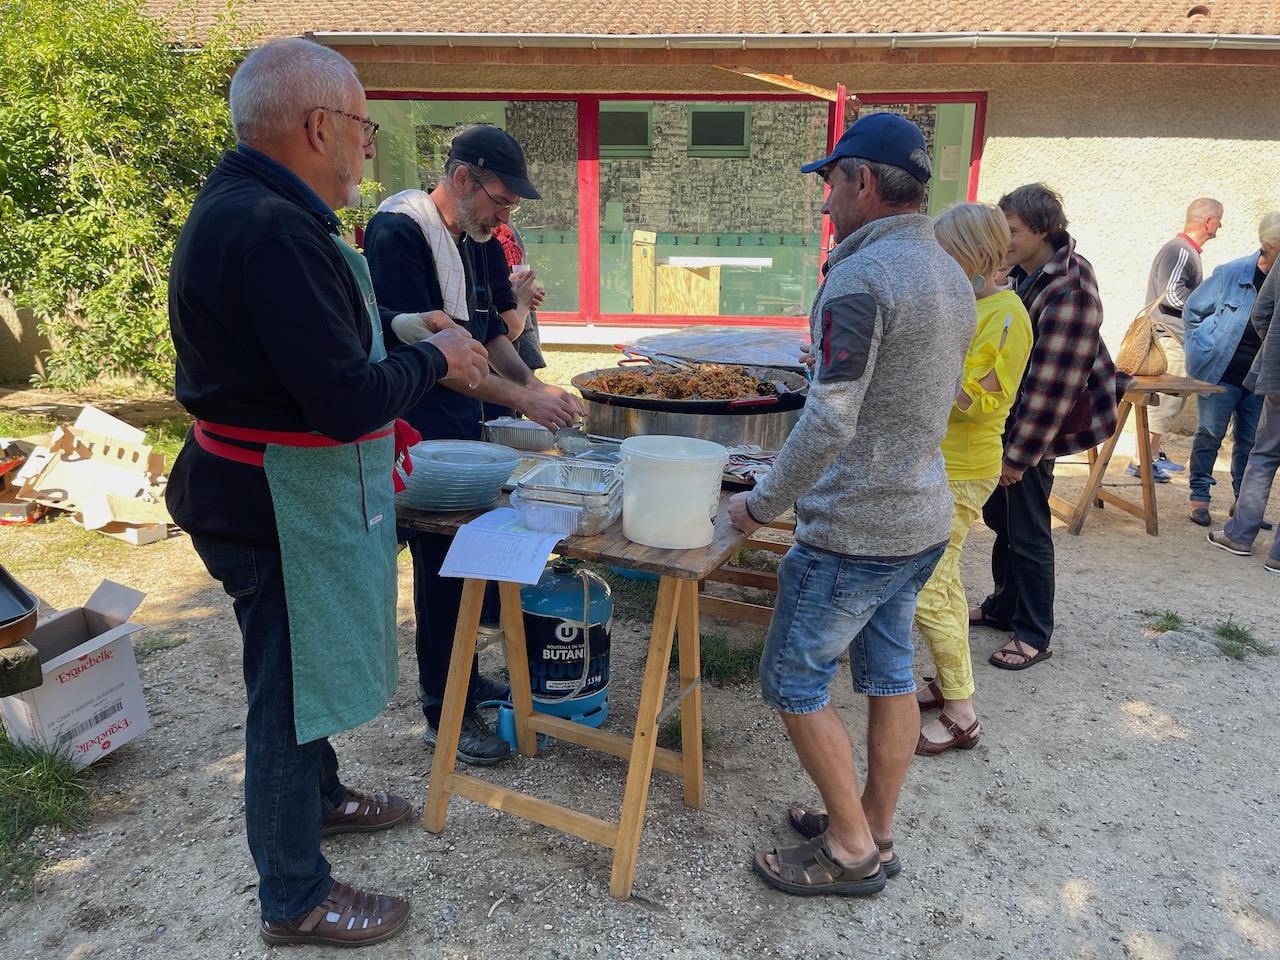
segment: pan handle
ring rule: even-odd
[[[728,404],[729,409],[733,410],[763,408],[777,405],[780,397],[776,396],[766,396],[755,398],[750,398],[731,401]]]

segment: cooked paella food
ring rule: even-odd
[[[771,395],[777,392],[774,384],[746,372],[740,368],[715,364],[700,364],[688,371],[656,365],[648,369],[620,369],[601,374],[582,384],[589,389],[618,396],[673,400],[734,400]]]

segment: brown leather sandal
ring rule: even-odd
[[[935,677],[922,677],[930,696],[929,700],[920,700],[918,697],[918,704],[920,709],[935,709],[943,707],[946,701],[940,687],[937,682]]]
[[[927,739],[922,730],[915,751],[916,755],[927,756],[935,756],[952,749],[971,749],[976,746],[981,733],[981,723],[976,719],[968,728],[963,728],[944,711],[938,717],[952,738],[938,743]]]
[[[313,944],[346,947],[359,947],[384,941],[395,935],[405,926],[411,911],[410,903],[403,898],[360,891],[346,884],[335,881],[329,896],[298,921],[287,924],[262,921],[260,931],[261,940],[273,945]]]
[[[806,839],[811,839],[826,832],[830,820],[826,813],[809,812],[800,807],[791,807],[788,812],[788,824],[799,834]],[[889,860],[882,860],[881,865],[885,872],[887,878],[892,879],[902,871],[902,862],[896,853],[891,853]],[[879,840],[873,837],[880,853],[893,851],[894,845],[893,839]]]
[[[366,833],[388,829],[408,819],[412,814],[412,808],[406,799],[383,792],[367,794],[348,787],[345,802],[322,820],[322,836],[346,833]]]
[[[803,896],[831,894],[846,896],[868,896],[884,890],[887,878],[879,860],[879,851],[874,851],[863,860],[853,864],[842,864],[834,859],[822,834],[802,844],[757,852],[753,861],[753,869],[771,886],[782,891]],[[769,867],[766,858],[771,853],[777,858],[778,872]]]
[[[1014,649],[1007,650],[1003,647],[993,653],[989,658],[989,662],[994,666],[1001,669],[1016,671],[1026,669],[1040,661],[1049,659],[1054,653],[1049,649],[1039,650],[1013,636],[1009,642],[1014,645]],[[1001,652],[1025,658],[1021,663],[1011,663],[997,658],[996,654]]]

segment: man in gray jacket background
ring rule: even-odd
[[[1205,196],[1192,201],[1187,210],[1183,230],[1161,247],[1153,261],[1149,275],[1146,303],[1158,302],[1155,319],[1155,331],[1168,360],[1168,375],[1186,376],[1185,362],[1183,309],[1190,295],[1203,280],[1201,255],[1204,244],[1215,237],[1222,224],[1224,209],[1219,201]],[[1162,450],[1162,438],[1170,429],[1186,402],[1185,396],[1161,395],[1159,404],[1149,409],[1150,452],[1153,458],[1153,477],[1158,482],[1168,482],[1170,473],[1183,471],[1185,466],[1172,462]],[[1140,474],[1135,461],[1126,470],[1132,477]]]
[[[917,593],[929,577],[950,534],[952,503],[939,446],[960,381],[963,357],[976,325],[975,291],[963,271],[937,243],[930,219],[919,212],[931,170],[924,139],[916,125],[894,114],[873,114],[859,119],[842,137],[832,154],[801,169],[820,172],[831,188],[823,212],[831,216],[837,242],[810,315],[815,372],[803,416],[768,473],[749,494],[737,494],[729,504],[734,524],[749,533],[795,505],[796,543],[779,568],[779,592],[761,666],[763,699],[780,713],[802,763],[821,793],[827,813],[791,809],[790,822],[809,842],[757,854],[753,868],[771,885],[786,892],[861,895],[877,892],[902,867],[892,848],[892,817],[920,731],[910,634]],[[848,732],[828,697],[838,658],[848,648],[855,690],[869,697],[867,782],[860,796]]]

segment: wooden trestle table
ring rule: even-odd
[[[696,810],[704,806],[699,628],[699,586],[748,540],[729,522],[725,496],[721,501],[711,545],[695,550],[663,550],[632,543],[623,537],[620,522],[595,537],[568,537],[555,548],[558,554],[657,574],[660,578],[634,730],[631,737],[591,728],[533,710],[519,583],[500,582],[501,613],[519,754],[534,757],[539,733],[628,760],[623,801],[617,819],[605,819],[455,771],[456,753],[487,580],[465,580],[422,822],[428,832],[443,832],[451,796],[460,796],[613,849],[610,891],[615,898],[626,899],[631,893],[653,767],[682,776],[684,804]],[[679,691],[676,701],[681,717],[681,751],[657,748],[656,739],[667,680],[671,647],[676,636],[679,644]],[[487,510],[507,505],[506,498],[485,510],[435,515],[403,508],[398,510],[399,526],[452,536],[459,527]]]

